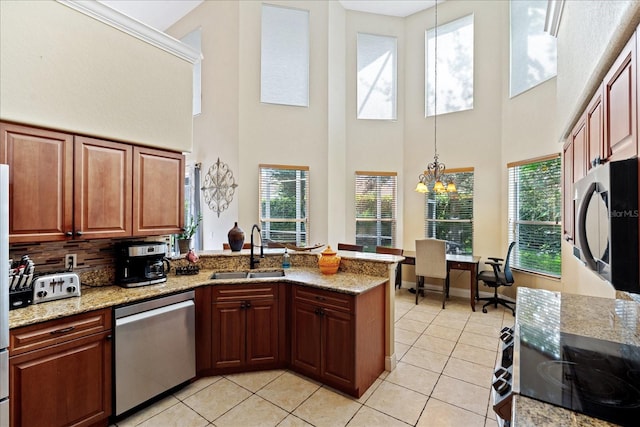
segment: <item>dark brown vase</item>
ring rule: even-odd
[[[244,243],[245,235],[242,229],[238,225],[236,221],[233,228],[228,232],[228,242],[230,247],[232,251],[240,251],[242,248]]]

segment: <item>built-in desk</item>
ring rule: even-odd
[[[475,302],[477,298],[477,294],[478,284],[477,280],[478,266],[480,260],[480,256],[464,255],[458,255],[446,254],[447,266],[447,274],[446,283],[447,295],[448,297],[450,270],[465,270],[470,272],[470,304],[472,309],[475,313]],[[405,258],[402,264],[415,265],[415,251],[405,251],[402,253]]]

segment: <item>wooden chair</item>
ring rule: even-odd
[[[365,249],[363,245],[349,244],[343,243],[338,243],[338,250],[354,251],[358,251],[361,252]]]
[[[251,244],[249,243],[244,243],[242,249],[249,249],[251,248]],[[223,243],[223,250],[229,250],[230,248],[229,244],[227,243]]]
[[[445,309],[445,300],[447,292],[446,285],[447,270],[446,251],[446,243],[444,240],[430,239],[422,239],[415,242],[416,246],[415,268],[416,280],[416,304],[418,304],[418,298],[421,292],[424,293],[424,284],[425,278],[429,278],[442,279],[443,284],[442,287],[442,308]]]
[[[376,246],[376,253],[383,254],[388,254],[402,256],[403,254],[403,249],[399,248],[394,248],[382,246]],[[401,288],[402,278],[402,263],[398,263],[396,271],[396,277],[395,288]]]

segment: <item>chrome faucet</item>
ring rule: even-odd
[[[263,244],[261,235],[261,231],[258,225],[254,224],[252,227],[251,232],[250,265],[250,269],[254,269],[257,263],[259,265],[260,260],[254,258],[254,230],[258,229],[257,230],[260,237],[260,258],[264,258],[263,248]]]

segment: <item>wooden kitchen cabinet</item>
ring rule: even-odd
[[[183,154],[142,147],[133,147],[133,191],[136,196],[133,200],[133,235],[137,236],[181,233],[184,224],[184,174],[185,169],[184,158]]]
[[[291,368],[301,373],[357,397],[361,396],[380,374],[384,369],[384,286],[378,286],[358,296],[301,286],[293,286],[292,293],[291,320]]]
[[[111,330],[111,310],[106,309],[78,315],[12,330],[10,334],[10,418],[12,427],[69,426],[106,425],[111,411],[111,365],[112,361]]]
[[[636,38],[634,34],[622,51],[605,77],[603,82],[604,142],[604,158],[610,161],[627,159],[637,155],[637,98],[636,87],[637,83],[636,66]]]
[[[214,372],[237,372],[246,370],[276,368],[279,364],[279,339],[280,335],[279,324],[280,319],[278,298],[279,284],[268,283],[243,286],[239,285],[224,285],[212,287],[211,342],[212,368]]]
[[[0,122],[0,163],[10,164],[9,213],[9,235],[11,243],[67,240],[73,226],[73,136],[63,133]]]
[[[107,238],[130,237],[132,233],[132,146],[125,144],[91,138],[75,136],[75,150],[74,185],[75,189],[74,218],[74,238]]]
[[[586,157],[586,173],[590,170],[599,162],[601,162],[604,156],[604,119],[602,97],[602,85],[596,92],[587,107],[585,120],[586,126],[586,141],[585,145]]]
[[[567,241],[573,241],[574,235],[574,227],[575,203],[572,192],[573,186],[573,144],[571,140],[564,144],[562,156],[563,171],[562,180],[563,202],[563,238]]]
[[[54,241],[101,238],[115,238],[180,233],[184,224],[184,158],[183,154],[46,130],[0,122],[0,162],[10,164],[10,243]]]

